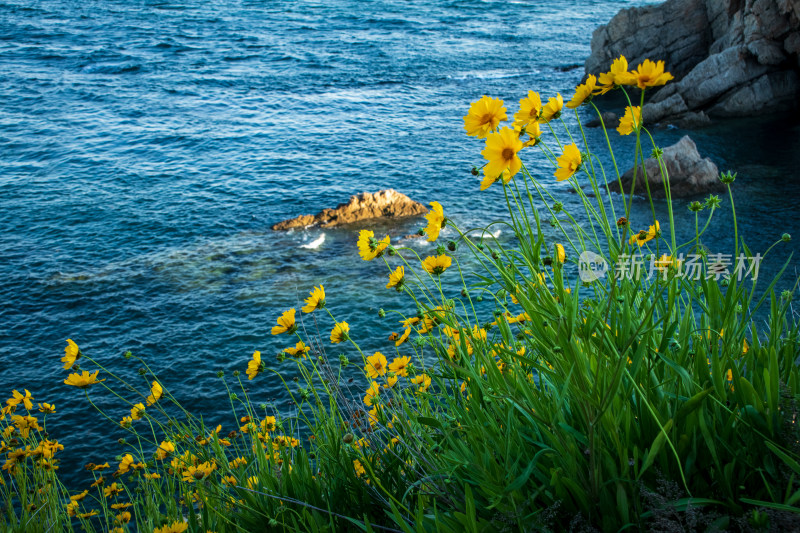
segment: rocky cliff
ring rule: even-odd
[[[683,122],[689,125],[706,123],[710,118],[744,116],[798,109],[800,89],[800,0],[669,0],[662,4],[622,10],[606,25],[595,29],[591,44],[592,52],[585,65],[587,74],[607,71],[611,60],[623,54],[633,66],[645,59],[663,59],[676,80],[656,92],[643,111],[645,122]]]

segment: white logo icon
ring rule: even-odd
[[[578,264],[580,279],[584,282],[592,282],[604,277],[608,269],[608,263],[603,257],[591,251],[586,250],[580,254]]]

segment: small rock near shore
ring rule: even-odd
[[[327,228],[369,219],[386,218],[399,218],[420,215],[429,211],[424,205],[393,189],[388,189],[373,193],[365,192],[358,195],[351,196],[349,202],[341,204],[335,208],[328,208],[315,215],[303,215],[280,222],[272,226],[272,230],[287,230],[295,228],[318,227]]]
[[[671,193],[673,198],[693,196],[721,190],[722,185],[719,179],[719,171],[717,167],[710,159],[701,157],[694,142],[688,136],[684,136],[674,145],[664,148],[662,157],[668,173]],[[654,198],[665,198],[665,193],[661,174],[657,160],[649,157],[644,164],[650,191]],[[637,175],[634,194],[646,194],[646,189],[640,165]],[[633,167],[621,177],[625,193],[629,193],[633,177]],[[614,191],[619,192],[618,182],[614,181],[609,183],[609,188]]]

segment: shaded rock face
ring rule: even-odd
[[[296,228],[304,228],[312,226],[329,227],[356,222],[363,220],[381,218],[398,218],[418,215],[426,213],[428,209],[422,204],[411,199],[407,196],[392,189],[388,189],[373,193],[365,192],[351,197],[348,203],[341,204],[335,208],[325,209],[316,215],[302,215],[298,217],[280,222],[272,226],[272,230],[286,230]]]
[[[674,122],[692,127],[707,124],[709,118],[743,116],[797,109],[800,89],[800,0],[669,0],[663,4],[622,10],[607,25],[596,28],[591,41],[592,52],[585,65],[586,72],[595,74],[608,70],[611,60],[624,54],[632,68],[645,59],[664,60],[667,68],[677,79],[657,91],[643,110],[645,122]]]
[[[701,157],[694,142],[688,136],[684,136],[678,143],[663,149],[663,159],[668,172],[671,193],[673,198],[691,196],[722,190],[723,186],[720,181],[718,168],[710,159]],[[663,198],[665,194],[664,187],[658,163],[654,158],[645,159],[644,165],[651,194],[654,198]],[[644,182],[642,169],[640,165],[637,175],[634,194],[645,195],[647,190]],[[633,177],[633,168],[625,173],[621,178],[625,193],[629,193]],[[609,184],[610,189],[619,192],[619,186],[616,181]]]

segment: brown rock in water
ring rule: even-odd
[[[302,215],[298,217],[280,222],[272,226],[272,230],[284,230],[314,226],[329,227],[370,219],[381,218],[399,218],[419,215],[425,213],[429,210],[423,205],[392,189],[372,193],[366,192],[351,197],[348,203],[344,203],[332,209],[325,209],[316,215]]]
[[[596,29],[592,36],[591,53],[585,64],[586,73],[596,74],[607,71],[612,60],[620,55],[627,57],[630,70],[645,59],[664,60],[666,69],[675,76],[675,80],[656,90],[642,110],[645,123],[662,122],[675,123],[683,127],[702,127],[715,118],[749,116],[797,109],[800,98],[800,0],[669,0],[662,4],[623,9],[605,25]]]
[[[694,142],[688,136],[684,136],[678,143],[663,149],[663,159],[669,175],[670,190],[673,197],[683,197],[703,194],[723,189],[719,176],[718,168],[710,159],[701,157]],[[665,198],[665,193],[659,166],[655,159],[651,158],[644,161],[650,192],[654,198]],[[634,194],[644,195],[647,191],[644,181],[641,167],[638,169]],[[625,193],[629,193],[633,176],[633,169],[629,169],[621,178]],[[614,191],[619,191],[618,181],[609,182],[609,188]]]

